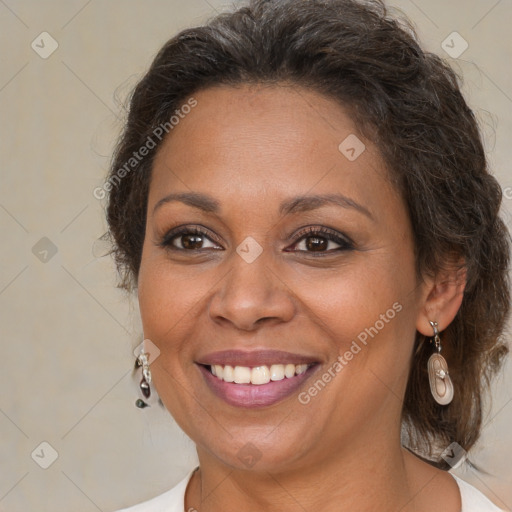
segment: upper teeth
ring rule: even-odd
[[[252,384],[259,385],[269,383],[271,380],[276,381],[302,374],[307,370],[308,364],[301,364],[297,365],[291,364],[275,364],[268,367],[267,365],[254,367],[213,365],[210,365],[211,373],[218,378],[227,382],[233,382],[239,384]]]

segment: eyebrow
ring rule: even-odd
[[[279,210],[280,215],[284,216],[300,212],[306,212],[331,204],[345,208],[349,208],[358,211],[372,220],[376,220],[367,208],[348,197],[341,194],[322,194],[320,195],[308,195],[296,196],[286,200],[280,205]],[[153,209],[153,215],[162,205],[173,202],[180,202],[208,213],[216,214],[220,213],[221,207],[220,202],[208,195],[196,192],[186,192],[182,193],[172,193],[164,197],[157,202]]]

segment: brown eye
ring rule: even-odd
[[[317,251],[315,250],[323,251],[327,250],[328,244],[329,246],[329,240],[322,238],[313,237],[309,237],[307,238],[306,239],[306,248],[309,250]]]
[[[335,231],[325,228],[310,228],[305,232],[299,233],[298,240],[293,244],[299,248],[294,250],[297,252],[301,252],[310,253],[314,256],[322,256],[331,253],[335,253],[355,248],[349,238],[343,236]]]
[[[203,235],[191,234],[181,234],[177,239],[181,241],[182,248],[187,249],[198,249],[202,248],[203,239]]]
[[[211,240],[207,235],[207,232],[199,228],[194,227],[192,228],[182,228],[178,230],[175,229],[165,235],[162,241],[159,245],[168,249],[175,250],[191,251],[214,248],[218,250],[218,245]],[[208,246],[204,245],[208,243],[213,244]]]

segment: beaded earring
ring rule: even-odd
[[[142,366],[142,378],[139,385],[141,391],[144,397],[147,399],[150,397],[151,393],[150,382],[151,384],[151,373],[149,367],[148,354],[144,351],[144,347],[141,347],[140,353],[136,360],[135,367],[137,368]],[[140,408],[148,407],[149,405],[143,399],[138,399],[135,403],[136,406]]]

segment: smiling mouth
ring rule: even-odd
[[[211,392],[228,404],[240,408],[259,408],[274,405],[291,396],[315,374],[320,367],[320,363],[287,364],[276,364],[252,366],[207,364],[198,363],[197,366],[203,376],[205,383]]]
[[[202,365],[213,375],[218,379],[225,382],[239,384],[265,385],[271,382],[280,381],[284,379],[289,379],[302,374],[306,372],[309,368],[317,363],[311,363],[309,364],[281,364],[263,365],[251,367],[247,366],[215,365]]]

